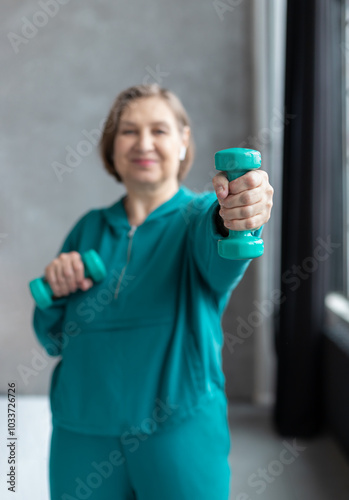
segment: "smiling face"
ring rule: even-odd
[[[131,187],[138,188],[146,185],[159,186],[167,184],[172,187],[178,184],[178,174],[180,162],[179,158],[181,146],[188,146],[189,140],[190,128],[185,126],[182,135],[179,130],[176,118],[168,104],[161,97],[142,97],[131,102],[124,110],[120,118],[119,126],[114,139],[114,162],[115,168],[127,188]]]

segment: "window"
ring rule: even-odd
[[[333,165],[332,194],[332,240],[341,244],[336,258],[332,263],[330,271],[330,286],[331,292],[326,298],[326,305],[328,309],[346,323],[349,324],[349,204],[348,200],[349,192],[349,0],[342,0],[342,8],[341,63],[340,67],[342,94],[341,92],[342,106],[342,161],[339,166],[335,160]],[[334,159],[339,158],[334,154]]]
[[[344,10],[345,9],[343,34],[344,38],[343,64],[344,68],[343,74],[344,78],[345,111],[344,126],[344,138],[343,142],[344,146],[343,177],[342,175],[343,185],[342,203],[343,217],[343,282],[342,291],[349,300],[349,205],[348,201],[349,191],[349,0],[345,0]]]

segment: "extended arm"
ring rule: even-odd
[[[218,253],[218,248],[217,244],[219,240],[227,236],[228,231],[223,224],[218,212],[220,207],[218,200],[214,192],[206,192],[201,194],[200,198],[193,201],[193,212],[197,208],[190,220],[190,232],[191,246],[197,266],[203,278],[207,283],[211,287],[218,293],[223,294],[234,289],[242,278],[251,260],[231,260],[220,257]],[[255,236],[260,236],[262,232],[262,227],[254,232]]]

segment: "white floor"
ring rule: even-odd
[[[231,405],[229,409],[229,417],[231,433],[231,451],[230,460],[232,471],[231,500],[337,500],[349,500],[349,465],[341,452],[330,437],[326,436],[310,441],[305,441],[281,438],[273,433],[267,410],[255,408],[248,405]],[[47,468],[48,464],[49,442],[51,431],[51,418],[48,398],[23,396],[17,398],[16,407],[17,418],[16,467],[16,492],[12,493],[7,490],[6,475],[9,471],[7,441],[7,400],[0,396],[0,500],[49,500]]]
[[[0,500],[49,500],[47,469],[49,448],[49,439],[51,430],[49,401],[47,397],[39,396],[16,396],[16,434],[17,438],[16,445],[16,493],[8,492],[7,475],[10,467],[7,462],[8,453],[7,445],[8,441],[7,426],[7,399],[1,395],[0,400],[0,473]]]

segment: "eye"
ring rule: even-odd
[[[125,130],[121,132],[123,133],[121,134],[131,134],[135,132],[136,131],[130,130]]]
[[[166,132],[160,129],[158,129],[154,131],[158,134],[165,134]]]

